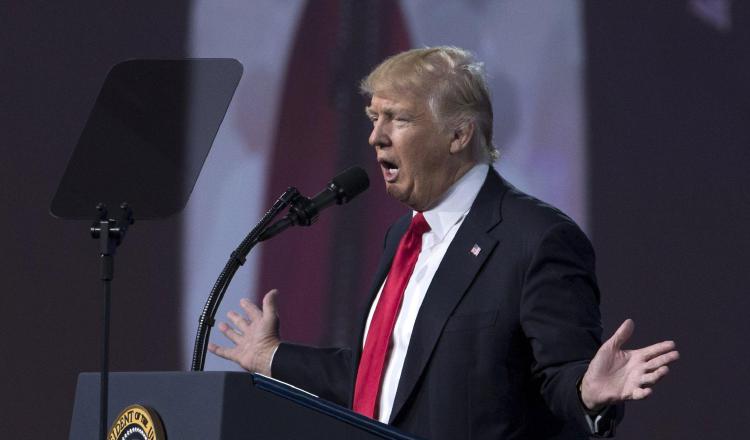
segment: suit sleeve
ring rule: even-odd
[[[340,348],[320,348],[288,343],[282,343],[275,353],[272,364],[272,377],[301,388],[322,398],[346,407],[350,407],[351,393],[353,386],[353,378],[352,355],[351,350]]]
[[[532,373],[543,397],[551,411],[562,419],[573,421],[588,432],[590,428],[578,394],[578,382],[601,344],[601,325],[599,309],[599,293],[594,273],[594,253],[589,241],[574,223],[565,221],[556,224],[545,231],[530,249],[530,258],[524,280],[520,314],[522,328],[531,345],[534,359]]]

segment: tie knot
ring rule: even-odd
[[[412,220],[409,228],[413,234],[420,236],[426,232],[430,231],[431,227],[424,217],[423,213],[419,212],[412,218]]]

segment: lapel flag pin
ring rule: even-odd
[[[470,253],[476,257],[477,256],[478,256],[481,251],[481,248],[477,245],[479,244],[474,244],[474,245],[470,251]]]

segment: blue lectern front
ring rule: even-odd
[[[130,405],[139,404],[155,410],[161,420],[167,439],[174,440],[297,439],[346,440],[393,439],[408,440],[414,438],[391,427],[369,419],[344,408],[277,381],[262,376],[235,372],[145,372],[141,373],[111,373],[109,379],[108,427],[121,411]],[[78,381],[69,440],[96,440],[99,432],[99,373],[81,373]]]

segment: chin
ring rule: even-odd
[[[408,195],[404,191],[400,189],[394,184],[390,183],[386,183],[386,190],[389,196],[402,203],[406,203],[408,199]]]
[[[386,191],[388,195],[397,200],[401,201],[401,196],[400,198],[401,193],[395,186],[395,185],[390,183],[386,183]]]

